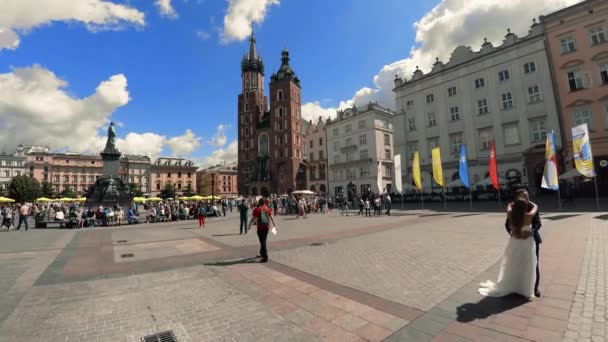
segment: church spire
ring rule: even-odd
[[[256,45],[256,41],[253,29],[253,22],[252,27],[251,35],[249,41],[250,41],[249,52],[245,54],[243,58],[241,63],[241,67],[242,73],[249,71],[258,72],[264,75],[264,66],[262,58],[257,53]]]
[[[251,35],[249,40],[250,42],[249,55],[249,59],[251,60],[255,60],[257,59],[256,42],[254,34],[253,25],[252,26]]]

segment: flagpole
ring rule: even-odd
[[[499,187],[497,191],[498,191],[498,200],[499,208],[502,208],[501,202],[501,198],[500,185],[499,186]]]
[[[558,207],[560,211],[562,209],[561,194],[561,190],[559,186],[559,180],[558,183]]]
[[[598,188],[597,183],[597,178],[598,177],[594,176],[594,180],[596,196],[596,206],[598,210],[600,209],[599,198]]]
[[[469,187],[470,201],[470,210],[474,209],[473,208],[472,201],[472,190],[470,186],[470,185],[469,183]]]
[[[442,187],[443,198],[444,202],[444,209],[448,210],[447,209],[447,202],[445,194],[445,187]]]
[[[424,188],[422,185],[421,190],[421,197],[422,209],[424,209]]]

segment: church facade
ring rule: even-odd
[[[241,67],[242,77],[242,91],[238,96],[238,177],[239,195],[256,195],[285,194],[295,190],[306,189],[306,167],[304,163],[304,148],[305,140],[302,129],[301,118],[301,94],[300,81],[289,65],[289,53],[286,49],[281,52],[281,65],[278,72],[271,74],[269,86],[269,96],[267,97],[264,90],[264,63],[262,57],[257,53],[255,36],[252,32],[249,50],[242,59]]]

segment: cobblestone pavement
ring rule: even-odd
[[[171,329],[180,341],[553,341],[603,340],[606,336],[605,248],[608,237],[603,233],[607,223],[597,218],[598,214],[558,213],[545,215],[541,250],[542,298],[527,302],[515,297],[495,299],[482,298],[476,292],[479,281],[496,278],[499,260],[507,240],[502,224],[504,215],[499,213],[457,213],[417,210],[397,213],[392,217],[371,218],[312,215],[307,220],[278,217],[279,234],[270,239],[270,264],[261,264],[250,258],[257,250],[256,234],[238,235],[238,214],[211,221],[205,229],[197,229],[195,221],[127,227],[78,230],[41,230],[0,233],[0,341],[140,341],[142,336]]]
[[[496,262],[504,250],[507,241],[502,218],[483,215],[454,218],[447,216],[439,216],[435,220],[419,223],[396,230],[385,231],[371,236],[362,236],[320,246],[309,246],[273,253],[272,258],[279,262],[326,279],[389,299],[396,301],[402,304],[423,310],[428,310]]]
[[[572,308],[569,315],[568,326],[564,341],[592,341],[597,342],[606,340],[606,332],[608,328],[607,318],[608,318],[606,279],[607,272],[608,258],[606,251],[608,244],[608,233],[604,230],[608,229],[608,224],[601,221],[592,221],[581,272]]]

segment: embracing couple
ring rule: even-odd
[[[540,275],[538,262],[539,250],[539,245],[542,241],[538,231],[541,227],[540,215],[538,206],[529,200],[528,192],[523,189],[516,191],[516,200],[508,206],[507,213],[506,228],[510,238],[504,253],[497,283],[489,281],[480,284],[479,293],[485,296],[500,297],[515,293],[519,294],[527,298],[540,297],[539,287]]]

